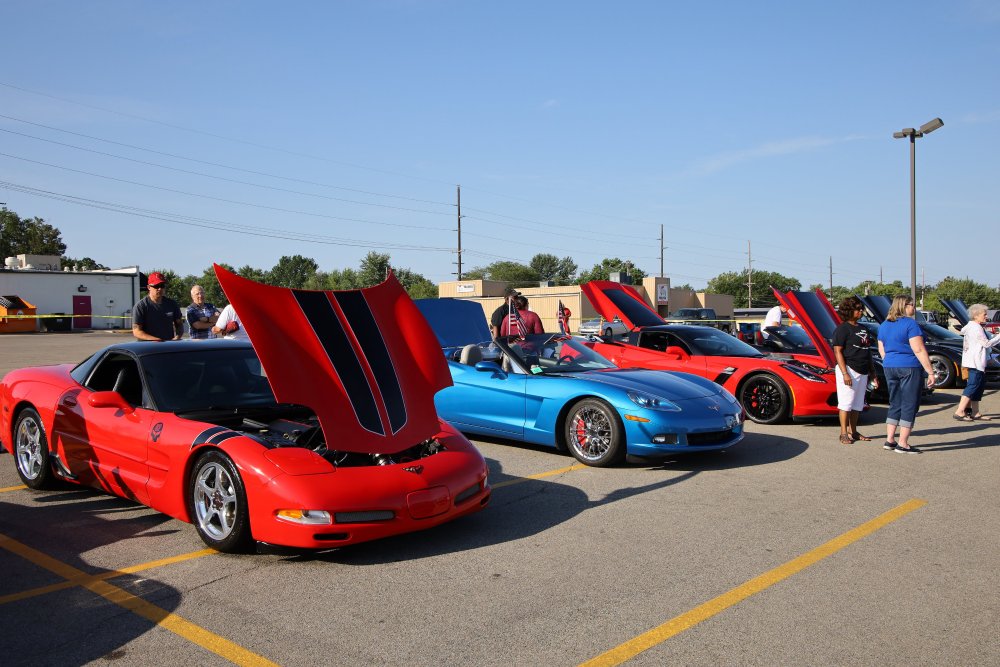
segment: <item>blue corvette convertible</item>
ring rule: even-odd
[[[538,334],[516,339],[490,341],[490,333],[480,304],[454,299],[429,299],[416,302],[434,329],[448,359],[454,386],[439,391],[434,399],[439,415],[464,432],[512,439],[566,449],[585,465],[608,466],[620,461],[627,454],[642,457],[656,457],[676,453],[725,449],[743,439],[742,407],[728,391],[713,382],[689,374],[637,369],[621,369],[572,337],[559,334]]]

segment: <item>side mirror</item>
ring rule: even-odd
[[[100,408],[113,408],[121,410],[126,413],[132,413],[134,409],[119,393],[112,391],[102,391],[92,393],[88,398],[88,402],[91,407]]]
[[[682,360],[687,358],[689,356],[685,350],[679,346],[669,346],[665,349],[664,353],[670,355],[676,356],[677,358]]]
[[[480,361],[475,364],[475,368],[477,371],[498,373],[503,372],[500,366],[496,362],[492,361]]]

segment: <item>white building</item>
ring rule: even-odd
[[[140,297],[140,276],[138,266],[102,271],[78,271],[70,266],[61,267],[61,258],[56,256],[19,255],[6,259],[0,270],[0,296],[17,296],[35,306],[38,317],[38,330],[68,328],[67,323],[74,329],[131,329],[131,309]]]

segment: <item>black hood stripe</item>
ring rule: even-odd
[[[311,327],[317,339],[323,347],[334,370],[344,387],[347,396],[355,412],[358,423],[368,431],[381,435],[385,435],[374,394],[369,385],[360,361],[325,292],[316,292],[292,290],[294,296]]]
[[[243,434],[221,426],[215,426],[205,430],[198,435],[191,444],[191,448],[204,444],[219,444],[234,437],[238,437]]]
[[[361,291],[335,293],[338,302],[352,328],[366,358],[385,406],[393,434],[397,433],[406,423],[406,409],[400,382],[393,366],[389,352],[373,313]]]

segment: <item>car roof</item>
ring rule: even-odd
[[[107,349],[112,350],[121,350],[126,351],[140,358],[145,356],[182,351],[200,350],[246,348],[252,347],[248,341],[243,340],[221,339],[197,340],[185,339],[187,340],[158,342],[142,341],[123,342],[110,345]]]

